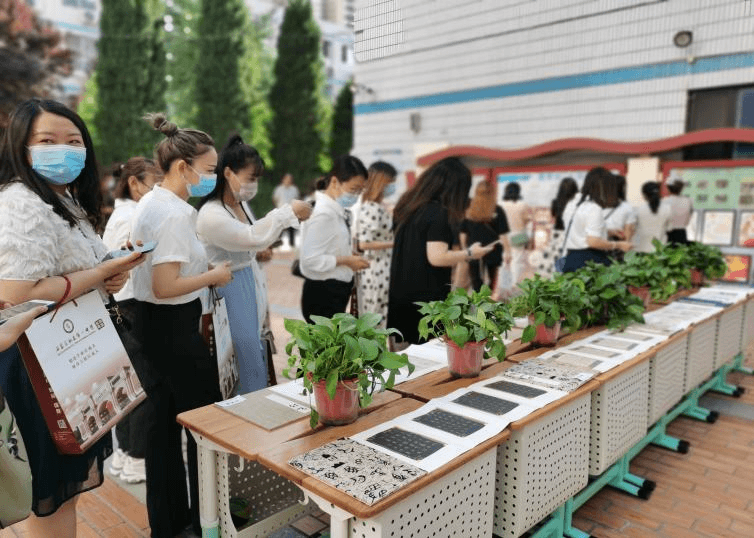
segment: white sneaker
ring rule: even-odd
[[[124,451],[118,448],[114,451],[108,471],[112,476],[119,477],[123,469],[127,456]]]
[[[145,466],[145,459],[137,459],[126,455],[126,459],[121,472],[120,475],[121,480],[130,484],[134,484],[146,481]]]

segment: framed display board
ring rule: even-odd
[[[723,281],[740,283],[744,283],[748,282],[751,265],[751,255],[726,254],[725,257],[728,270],[722,279]]]
[[[741,211],[739,218],[738,236],[737,245],[740,247],[750,248],[754,247],[754,211]]]
[[[709,245],[726,246],[731,246],[733,243],[733,239],[735,216],[735,211],[732,210],[728,211],[705,211],[703,216],[702,235],[702,243]]]

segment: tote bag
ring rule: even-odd
[[[63,454],[82,454],[93,444],[109,432],[114,426],[146,397],[138,377],[100,296],[96,289],[35,320],[18,342],[22,357],[46,423],[58,451]]]
[[[0,528],[7,527],[26,518],[30,514],[32,503],[32,478],[24,442],[16,426],[14,417],[6,403],[1,390],[0,393],[0,478]]]
[[[217,361],[221,395],[226,399],[233,395],[238,385],[240,375],[237,356],[234,351],[225,299],[217,295],[213,287],[210,292],[210,312],[202,316],[202,334],[210,350],[210,354]]]

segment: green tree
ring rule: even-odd
[[[243,57],[244,45],[242,32],[246,28],[247,10],[242,0],[203,0],[201,4],[201,14],[197,28],[197,36],[200,52],[196,66],[195,99],[198,107],[197,127],[207,132],[221,145],[232,132],[240,132],[247,125],[248,109],[242,93],[239,72],[239,61]]]
[[[150,154],[157,136],[141,118],[148,108],[160,106],[165,102],[156,94],[164,90],[164,61],[154,58],[153,54],[165,55],[159,43],[160,37],[146,15],[144,0],[103,0],[100,21],[101,36],[98,42],[99,56],[96,71],[97,98],[94,123],[99,139],[98,156],[103,165],[113,161],[123,161],[134,155]]]
[[[195,95],[196,66],[199,60],[199,48],[197,44],[196,35],[200,9],[200,0],[173,0],[172,5],[165,10],[165,40],[167,64],[167,77],[168,88],[166,96],[168,114],[170,119],[180,127],[188,127],[195,126],[198,112]]]
[[[353,94],[350,82],[343,86],[337,97],[333,112],[332,129],[330,139],[330,154],[334,158],[340,155],[349,154],[353,146]]]
[[[272,160],[277,177],[289,171],[304,191],[321,172],[326,161],[322,159],[326,145],[323,129],[323,83],[324,79],[322,61],[320,55],[320,31],[313,19],[311,5],[307,0],[291,0],[285,13],[278,40],[278,54],[274,69],[275,80],[269,96],[272,117],[269,127]]]

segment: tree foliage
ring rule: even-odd
[[[320,31],[313,18],[310,2],[304,0],[291,0],[285,13],[278,40],[278,53],[274,70],[275,80],[269,96],[272,118],[269,127],[271,146],[271,155],[276,176],[290,171],[299,187],[304,188],[319,175],[326,164],[323,160],[326,138],[322,122],[327,113],[323,109],[324,96],[323,87],[324,78],[322,61],[320,55]]]
[[[101,35],[98,43],[99,57],[96,70],[97,84],[97,104],[94,119],[100,145],[97,149],[100,162],[124,161],[135,155],[151,154],[152,148],[158,137],[141,118],[145,112],[164,106],[164,52],[160,44],[159,25],[149,21],[145,11],[144,0],[103,0],[100,22]]]
[[[197,120],[197,127],[211,135],[218,145],[222,145],[231,133],[242,131],[248,123],[248,108],[241,90],[239,71],[239,62],[243,57],[244,47],[243,30],[247,28],[247,10],[242,0],[202,0],[201,5],[201,13],[197,28],[197,35],[199,51],[196,67],[195,98],[198,107]]]
[[[330,153],[333,158],[350,153],[353,146],[353,94],[350,82],[343,86],[336,99],[333,113],[331,137],[330,138]]]

